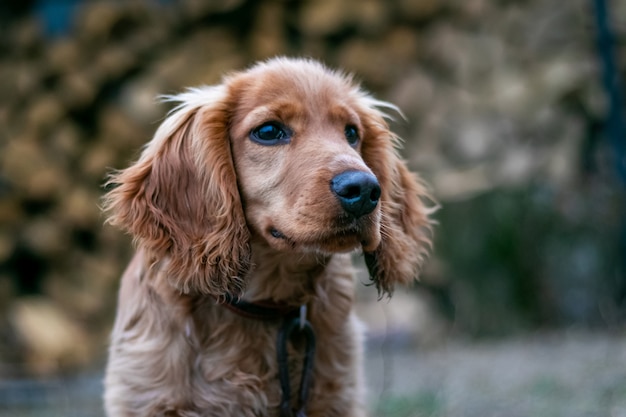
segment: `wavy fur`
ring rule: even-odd
[[[317,334],[318,346],[307,413],[308,417],[359,416],[366,415],[361,360],[362,327],[353,312],[353,273],[347,253],[362,248],[373,280],[381,293],[391,294],[395,284],[405,284],[414,280],[430,246],[429,210],[421,203],[426,194],[423,186],[401,161],[396,148],[398,140],[386,125],[384,111],[397,109],[364,93],[349,77],[309,60],[278,58],[226,77],[221,85],[191,89],[163,99],[176,104],[134,164],[111,175],[103,205],[111,223],[132,235],[138,250],[122,278],[117,315],[112,335],[105,385],[105,403],[108,416],[192,417],[225,416],[277,416],[280,397],[275,343],[279,324],[240,317],[217,303],[224,294],[238,295],[251,302],[262,300],[308,306],[308,317]],[[351,219],[329,186],[334,177],[350,170],[377,177],[383,195],[373,211]],[[274,147],[251,140],[250,132],[268,121],[287,126],[290,139]],[[303,352],[297,344],[289,347],[292,388],[299,382]],[[345,138],[345,126],[355,126],[359,133],[359,142],[352,147]]]

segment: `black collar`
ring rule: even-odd
[[[277,302],[270,300],[263,300],[255,302],[250,302],[242,300],[229,294],[225,294],[224,297],[219,299],[217,302],[235,313],[243,317],[265,321],[282,319],[288,317],[295,317],[301,306],[296,306],[285,303]]]

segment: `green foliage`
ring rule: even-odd
[[[623,197],[591,185],[558,192],[546,185],[536,184],[518,189],[495,190],[469,200],[445,204],[438,216],[436,251],[438,257],[445,261],[450,282],[450,296],[454,305],[457,328],[475,335],[498,335],[521,329],[574,323],[593,324],[606,320],[618,302],[616,298],[620,288],[620,240],[623,236]]]

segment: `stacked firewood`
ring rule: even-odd
[[[593,88],[579,88],[581,77],[588,74],[590,58],[582,47],[558,60],[534,65],[532,59],[548,57],[553,50],[540,42],[509,34],[511,30],[534,31],[530,17],[541,15],[543,1],[532,1],[523,7],[515,2],[424,0],[311,0],[305,1],[189,0],[181,2],[117,1],[78,2],[63,34],[49,35],[43,18],[34,13],[9,22],[0,42],[0,300],[0,374],[28,370],[45,374],[91,363],[103,354],[113,314],[119,277],[132,252],[130,239],[104,223],[99,204],[107,171],[127,166],[150,136],[168,109],[154,98],[159,94],[177,92],[188,86],[218,82],[223,73],[247,66],[254,61],[282,54],[314,57],[357,74],[357,78],[379,96],[398,103],[409,119],[396,127],[407,140],[407,158],[433,181],[436,193],[445,199],[495,186],[492,181],[526,180],[542,167],[525,152],[530,148],[523,138],[507,137],[506,147],[499,139],[535,116],[542,99],[554,104],[567,95],[592,96]],[[581,122],[561,106],[541,119],[557,136],[537,144],[545,149],[571,149],[558,129],[566,121]],[[575,5],[561,11],[561,2],[552,0],[556,26],[567,23],[562,36],[584,36],[561,18],[578,17]],[[571,167],[561,160],[554,177],[557,181],[570,175]],[[480,170],[454,171],[454,166],[480,165]],[[552,48],[557,48],[563,40],[551,34]],[[502,154],[515,163],[501,168]],[[511,73],[497,70],[512,65]],[[518,48],[515,55],[508,49],[512,44]],[[565,127],[569,136],[579,134]],[[531,136],[533,127],[524,126]]]

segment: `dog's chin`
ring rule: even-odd
[[[285,251],[301,253],[319,253],[323,254],[346,253],[351,252],[360,248],[367,252],[374,251],[380,242],[380,233],[377,231],[368,233],[358,229],[347,229],[336,231],[330,231],[326,233],[319,233],[309,236],[296,233],[291,234],[275,227],[270,227],[267,231],[266,239],[270,246],[280,251]]]

